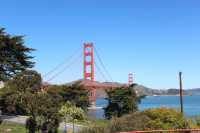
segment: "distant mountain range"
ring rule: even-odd
[[[155,89],[149,88],[145,86],[141,85],[136,85],[134,88],[136,91],[138,95],[154,96],[157,95],[179,95],[179,89],[172,88],[168,89]],[[122,84],[117,82],[99,82],[96,81],[92,82],[96,85],[107,86],[126,86],[126,84]],[[187,89],[183,91],[183,94],[186,95],[200,95],[200,88],[195,88],[193,89]],[[103,89],[98,89],[97,92],[97,97],[105,98],[106,96],[105,90]],[[74,81],[66,84],[69,85],[76,83],[81,83],[79,84],[83,83],[83,80],[77,80],[79,81]],[[86,82],[88,82],[87,80]]]
[[[152,89],[141,85],[137,85],[134,89],[137,91],[138,95],[145,95],[149,96],[162,95],[179,95],[180,92],[179,89],[172,88],[168,89]],[[200,88],[195,88],[193,89],[187,89],[183,90],[183,94],[186,95],[200,95]]]
[[[192,94],[193,95],[200,95],[200,88],[195,88],[191,89],[187,89],[186,92],[188,92]]]

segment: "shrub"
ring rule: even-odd
[[[131,114],[127,115],[126,115],[120,118],[113,118],[111,121],[111,122],[108,127],[110,130],[110,131],[114,132],[123,131],[130,131],[141,130],[145,129],[145,124],[143,123],[149,120],[149,118],[148,117],[143,114],[142,114],[138,112],[134,113]]]
[[[78,133],[110,133],[110,131],[107,127],[103,126],[95,126],[97,125],[90,127],[89,128],[85,128]]]
[[[150,130],[169,129],[178,129],[191,128],[191,122],[186,119],[181,113],[173,109],[165,108],[158,108],[156,109],[149,109],[141,112],[137,112],[129,114],[119,118],[112,118],[111,122],[107,126],[101,127],[92,127],[88,129],[83,130],[81,133],[110,133],[124,131],[131,131],[146,130]]]
[[[159,108],[155,109],[149,109],[141,112],[133,113],[129,115],[127,115],[121,118],[116,119],[113,121],[112,121],[110,126],[113,132],[114,131],[124,131],[143,130],[147,130],[166,129],[175,129],[190,128],[190,124],[188,120],[179,112],[173,109],[165,108]]]
[[[171,129],[184,128],[188,128],[190,127],[189,123],[185,117],[179,112],[173,109],[165,108],[159,108],[157,109],[150,109],[143,112],[142,113],[150,119],[149,121],[145,123],[146,125],[145,124],[146,129]]]
[[[195,118],[195,123],[197,127],[200,127],[200,116],[199,116]]]

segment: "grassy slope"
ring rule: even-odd
[[[0,126],[0,133],[27,133],[27,132],[24,125],[17,124],[15,123],[7,122],[3,122]],[[61,131],[58,132],[61,133]],[[9,130],[11,131],[8,131]]]
[[[87,126],[91,125],[89,126],[94,125],[104,126],[107,125],[109,122],[109,120],[97,119],[89,119],[85,121],[76,121],[75,123],[79,125]]]
[[[0,126],[0,133],[8,133],[6,132],[13,133],[26,133],[26,130],[24,126],[19,124],[16,124],[8,122],[3,122]],[[9,130],[11,131],[8,131]]]
[[[17,124],[15,123],[7,122],[3,122],[0,126],[0,133],[27,133],[27,132],[24,125]],[[91,125],[97,125],[101,126],[106,125],[110,122],[107,120],[102,120],[99,119],[95,120],[89,120],[86,122],[82,122],[80,121],[75,123],[86,126]],[[7,130],[11,130],[12,131],[7,131]]]

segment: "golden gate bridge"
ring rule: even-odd
[[[77,55],[77,54],[79,50],[78,50],[63,62],[59,64],[54,68],[42,77],[46,79],[47,79],[46,82],[47,84],[56,78],[66,70],[70,68],[70,66],[74,64],[79,58],[83,58],[83,80],[81,80],[80,85],[81,85],[85,86],[83,87],[89,90],[89,99],[92,106],[95,106],[96,100],[96,93],[97,89],[113,89],[121,87],[125,87],[129,85],[133,84],[133,74],[131,73],[128,74],[128,84],[117,84],[114,82],[112,77],[106,68],[99,54],[97,48],[92,44],[94,43],[84,43],[83,46],[83,52],[76,58],[70,62],[69,61],[71,58],[72,60],[73,55]],[[101,76],[106,82],[103,83],[95,81],[95,70],[99,72]],[[95,54],[97,58],[101,66],[100,68],[95,60],[94,56]],[[60,70],[61,71],[56,72],[60,67],[64,66],[65,65],[65,67]],[[108,82],[108,78],[107,80],[108,77],[111,82]],[[102,67],[104,71],[101,70]],[[64,64],[68,63],[68,65],[67,65]]]

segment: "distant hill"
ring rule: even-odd
[[[136,89],[135,87],[136,91],[140,94],[138,95],[145,95],[149,96],[156,95],[179,95],[180,91],[181,90],[173,88],[167,89],[154,89],[148,88],[144,86],[138,85],[137,87],[136,85]],[[186,95],[200,95],[200,88],[196,88],[194,89],[189,89],[183,90],[183,94]]]
[[[136,91],[138,95],[149,95],[147,96],[151,95],[154,95],[154,90],[150,88],[146,87],[142,85],[136,85],[134,88]]]
[[[191,89],[187,89],[186,91],[189,93],[191,93],[191,95],[200,95],[200,88],[195,88]]]
[[[138,95],[154,95],[155,93],[155,91],[154,90],[144,86],[140,85],[137,85],[133,88],[137,91]],[[95,84],[97,86],[116,86],[114,87],[118,86],[118,87],[122,86],[126,86],[128,85],[116,82],[102,82],[94,81],[93,84]],[[107,96],[105,90],[106,89],[98,89],[97,88],[96,93],[97,98],[106,98]],[[81,84],[86,84],[90,82],[90,81],[85,80],[87,81],[85,81],[81,79],[80,80],[74,81],[71,82],[66,84],[67,85],[71,85],[76,83]]]
[[[154,96],[157,95],[179,95],[180,91],[179,93],[179,89],[172,88],[168,89],[155,89],[149,88],[145,86],[141,85],[136,85],[134,88],[136,91],[138,95]],[[200,88],[196,88],[194,89],[189,89],[183,90],[183,94],[186,95],[200,95]]]
[[[136,91],[138,95],[154,96],[155,95],[179,95],[179,89],[172,88],[168,89],[154,89],[141,85],[137,84],[134,88]],[[116,82],[102,82],[94,81],[93,83],[98,86],[100,85],[101,86],[116,86],[114,87],[118,86],[118,87],[122,86],[126,86],[128,85]],[[200,88],[195,88],[193,89],[188,89],[183,91],[183,94],[186,95],[200,95]],[[104,98],[106,97],[106,93],[104,89],[98,89],[97,92],[97,97],[100,98]],[[67,83],[67,85],[71,85],[75,83],[79,83],[81,84],[86,83],[86,84],[90,82],[91,81],[76,80],[78,81],[72,81],[74,82]]]
[[[69,86],[76,83],[77,84],[83,85],[83,84],[87,86],[87,84],[91,84],[95,86],[101,86],[102,88],[96,90],[96,94],[97,98],[106,98],[107,96],[105,90],[106,87],[110,88],[115,87],[115,88],[118,87],[126,86],[128,85],[116,82],[103,82],[95,81],[91,82],[90,80],[84,80],[80,79],[80,80],[73,81],[66,84],[66,85],[70,85]]]

